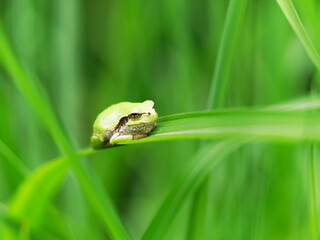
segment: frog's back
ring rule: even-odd
[[[138,113],[143,112],[143,104],[140,103],[122,102],[117,104],[112,105],[99,114],[94,124],[94,132],[99,132],[105,129],[110,129],[117,126],[117,125],[122,117],[127,116],[131,113],[133,112],[137,112]]]
[[[94,123],[94,131],[100,132],[98,131],[105,129],[109,129],[115,127],[123,116],[126,115],[126,108],[127,104],[130,104],[127,102],[123,102],[116,104],[112,105],[104,110],[104,111],[100,113]]]

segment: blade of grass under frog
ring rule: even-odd
[[[320,141],[320,133],[315,129],[319,129],[320,114],[315,112],[314,113],[299,111],[290,111],[285,112],[257,110],[226,110],[224,111],[207,111],[201,112],[180,114],[164,117],[159,120],[157,128],[151,133],[149,137],[123,143],[123,145],[147,142],[172,140],[183,139],[222,139],[236,137],[240,137],[244,138],[251,137],[255,137],[259,140],[284,141],[302,141],[311,140]]]

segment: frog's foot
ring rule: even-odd
[[[149,135],[146,134],[137,134],[133,136],[133,140],[134,140],[146,137],[147,136]]]
[[[131,135],[121,135],[118,133],[117,133],[113,135],[110,140],[110,145],[114,145],[125,142],[133,140],[133,136]]]
[[[103,148],[105,144],[103,140],[100,136],[94,135],[96,136],[92,136],[91,139],[91,146],[95,149]]]

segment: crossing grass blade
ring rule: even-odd
[[[86,197],[96,214],[101,218],[108,233],[116,239],[130,239],[129,235],[122,223],[109,197],[106,193],[101,183],[92,176],[88,172],[81,164],[69,139],[62,129],[45,92],[40,83],[35,79],[21,66],[13,52],[6,36],[2,28],[0,26],[0,62],[8,74],[16,87],[23,95],[48,131],[62,154],[68,156],[68,163],[73,169]],[[21,201],[24,206],[25,207],[16,209],[31,209],[36,201],[29,201],[27,205],[25,202]],[[55,188],[51,188],[50,195],[54,192]],[[21,215],[21,211],[15,211],[16,214]],[[36,200],[37,195],[34,195],[32,200]],[[48,202],[43,202],[42,205]]]
[[[13,198],[10,203],[10,212],[15,216],[27,216],[29,221],[33,224],[37,224],[40,216],[45,209],[52,196],[57,190],[65,175],[68,168],[68,161],[64,161],[61,159],[56,161],[52,161],[36,170],[26,181],[24,181],[17,193]],[[37,206],[31,208],[29,206]]]
[[[319,72],[320,70],[320,57],[319,52],[316,48],[316,46],[313,42],[300,19],[300,18],[291,0],[277,0],[278,3],[282,11],[286,17],[291,26],[305,49],[308,55],[318,70]]]
[[[319,239],[318,238],[318,221],[317,200],[316,179],[316,174],[315,153],[314,155],[315,148],[314,144],[311,143],[309,147],[310,148],[309,165],[309,192],[310,198],[309,196],[310,202],[310,220],[311,236],[313,240]]]
[[[241,142],[233,140],[226,141],[223,141],[219,143],[212,143],[202,149],[193,159],[189,166],[185,168],[162,204],[142,238],[142,240],[153,239],[155,240],[163,238],[173,219],[185,201],[197,186],[212,169],[215,166],[229,153],[233,151],[242,144]]]
[[[5,239],[7,240],[12,239],[16,239],[16,238],[15,234],[21,232],[21,228],[22,229],[24,224],[26,224],[25,220],[16,218],[11,216],[8,206],[2,203],[0,203],[0,230],[2,227],[2,231],[0,231],[0,235],[1,239]],[[60,240],[62,236],[59,236],[52,232],[42,229],[41,230],[37,229],[33,229],[33,231],[29,234],[28,239],[33,240],[40,240],[44,239],[49,240]]]
[[[207,108],[210,109],[214,108],[214,109],[222,107],[224,103],[229,80],[228,77],[229,76],[233,53],[242,24],[246,7],[247,0],[231,0],[229,4],[227,16],[221,41],[217,58],[217,62],[214,69],[215,71],[213,77],[211,86],[208,98]]]
[[[9,147],[0,139],[0,155],[4,156],[9,164],[11,165],[14,170],[20,174],[20,176],[24,176],[23,177],[30,173],[30,171],[26,165],[21,161]]]
[[[305,27],[302,22],[296,10],[292,0],[277,0],[278,3],[282,11],[296,34],[302,44],[308,55],[311,60],[320,73],[320,58],[319,49],[316,48],[320,44],[317,42],[315,43],[307,32]],[[318,239],[318,228],[317,205],[316,188],[317,188],[315,179],[317,178],[317,174],[314,169],[313,143],[311,147],[310,166],[309,172],[310,174],[310,192],[311,214],[311,233],[312,239]],[[317,20],[316,22],[312,21],[313,28],[317,41],[319,36],[319,23]],[[314,9],[311,9],[313,15]],[[308,5],[313,3],[307,2]],[[319,77],[318,79],[318,84],[319,86]]]

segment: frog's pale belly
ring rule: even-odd
[[[139,134],[143,135],[143,134],[147,135],[156,127],[156,123],[155,122],[151,122],[149,123],[145,123],[137,125],[127,125],[123,126],[123,130],[121,134],[121,130],[120,133],[119,131],[120,135],[132,135],[134,136]]]

